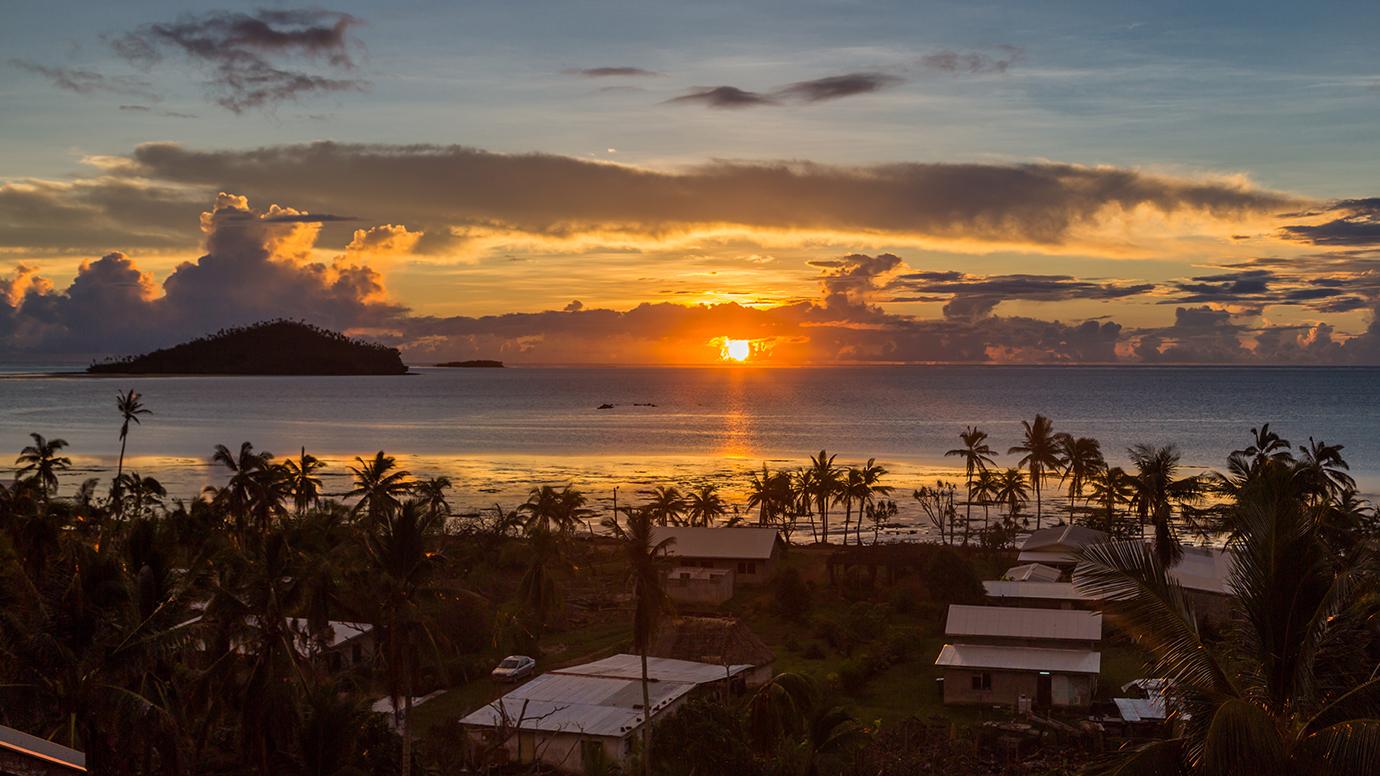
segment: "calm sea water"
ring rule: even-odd
[[[725,484],[731,502],[741,503],[749,469],[799,464],[823,446],[847,463],[875,457],[891,469],[890,483],[904,494],[933,478],[955,474],[955,460],[942,457],[966,423],[989,431],[993,447],[1003,451],[1018,441],[1021,420],[1046,413],[1057,430],[1099,438],[1112,460],[1123,461],[1125,447],[1137,442],[1176,443],[1191,467],[1221,467],[1228,452],[1247,443],[1249,427],[1268,421],[1296,445],[1311,436],[1342,444],[1364,491],[1380,491],[1380,368],[1213,368],[908,366],[781,369],[749,368],[590,368],[420,369],[400,377],[198,377],[98,378],[17,374],[0,377],[0,451],[19,451],[31,431],[67,439],[78,470],[69,479],[110,475],[118,450],[115,392],[133,387],[153,412],[131,434],[126,467],[161,478],[173,494],[190,497],[204,485],[223,482],[223,475],[208,463],[213,444],[248,442],[282,456],[304,447],[330,463],[325,487],[338,493],[346,488],[346,465],[354,456],[386,449],[416,473],[449,474],[457,483],[457,506],[516,505],[532,484],[574,482],[605,505],[617,486],[624,502],[651,484],[692,485],[707,479]]]

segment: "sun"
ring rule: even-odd
[[[751,354],[751,341],[742,339],[724,339],[721,349],[721,359],[728,361],[742,362],[748,359]]]

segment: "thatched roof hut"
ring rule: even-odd
[[[649,647],[649,656],[686,660],[723,665],[752,665],[753,669],[748,676],[748,685],[760,684],[772,676],[775,657],[771,649],[742,621],[731,617],[699,617],[686,616],[664,619]]]

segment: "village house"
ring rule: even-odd
[[[322,663],[332,672],[343,670],[372,660],[376,649],[372,626],[368,624],[342,621],[329,621],[324,631],[314,635],[310,633],[306,619],[301,618],[288,618],[289,627],[295,635],[296,647],[300,654]]]
[[[935,663],[942,669],[945,704],[1005,705],[1017,708],[1086,707],[1091,702],[1100,670],[1100,654],[1097,650],[1102,630],[1102,615],[1094,611],[954,605],[950,606],[945,634],[951,642],[944,645]]]
[[[1108,541],[1110,537],[1104,532],[1082,526],[1069,524],[1049,527],[1035,531],[1022,543],[1017,561],[1021,564],[1040,564],[1070,571],[1076,564],[1078,555],[1087,546]]]
[[[774,674],[775,654],[743,621],[732,617],[700,617],[683,616],[664,619],[649,647],[648,654],[652,656],[720,665],[746,665],[752,667],[741,675],[747,687],[756,687],[770,680]]]
[[[1002,606],[1029,608],[1060,609],[1083,609],[1095,607],[1098,602],[1095,597],[1079,589],[1071,582],[1012,581],[1008,580],[989,580],[982,583],[988,602]]]
[[[703,609],[713,609],[731,599],[734,593],[734,570],[726,568],[705,568],[694,566],[678,566],[665,571],[665,588],[668,596],[682,611],[693,611]]]
[[[1060,569],[1039,563],[1027,563],[1010,568],[1002,575],[1002,580],[1020,582],[1032,581],[1037,582],[1056,582],[1062,579],[1063,573]]]
[[[676,566],[726,570],[732,571],[734,584],[755,584],[769,579],[783,550],[783,542],[775,528],[745,527],[719,528],[674,526],[660,526],[655,528],[652,541],[659,542],[668,538],[675,540],[667,547],[667,555]]]
[[[654,720],[674,713],[696,692],[726,692],[751,669],[750,665],[721,665],[654,657],[647,658],[649,710],[643,710],[640,656],[622,653],[596,662],[550,671],[519,686],[496,701],[462,718],[461,723],[475,746],[503,753],[509,762],[526,763],[540,762],[564,772],[578,774],[604,769],[609,764],[624,765],[631,756],[642,726],[648,717]]]
[[[0,776],[65,776],[69,774],[87,772],[85,755],[81,752],[6,726],[0,726]]]

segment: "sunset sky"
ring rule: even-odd
[[[396,3],[386,12],[347,3],[312,6],[124,2],[96,5],[21,0],[5,5],[0,66],[0,361],[74,360],[159,347],[226,326],[275,317],[299,318],[397,344],[411,363],[465,357],[536,363],[701,363],[718,361],[726,338],[753,341],[749,363],[960,361],[1272,363],[1380,363],[1380,4],[1358,3],[751,3]]]

